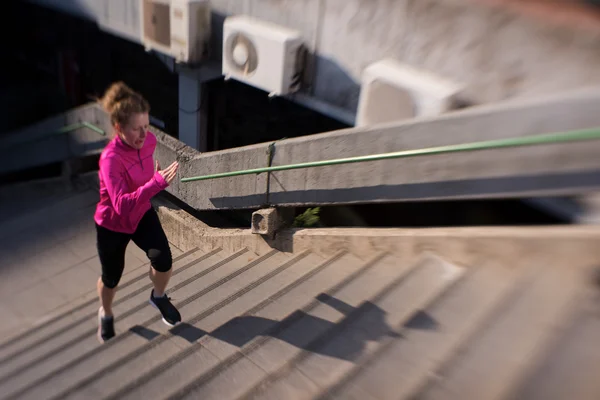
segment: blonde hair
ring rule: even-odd
[[[105,111],[109,114],[112,126],[118,124],[122,126],[126,125],[133,114],[140,113],[146,113],[150,111],[150,106],[146,99],[140,94],[133,90],[124,83],[120,81],[114,83],[108,88],[99,102]]]

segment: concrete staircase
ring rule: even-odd
[[[96,339],[97,301],[92,292],[43,323],[0,344],[0,398],[7,399],[423,399],[597,399],[600,395],[600,384],[593,376],[600,366],[598,303],[583,267],[554,264],[550,256],[509,265],[496,261],[459,267],[425,250],[416,257],[380,252],[363,258],[344,250],[327,257],[308,251],[285,253],[275,250],[258,255],[244,248],[233,253],[217,248],[207,252],[194,249],[176,256],[169,294],[184,316],[183,324],[169,330],[148,302],[150,287],[146,268],[138,268],[123,280],[115,307],[118,336],[102,346]]]
[[[115,308],[118,336],[103,346],[96,339],[98,301],[93,289],[99,272],[92,215],[98,193],[92,180],[66,194],[50,190],[47,197],[36,199],[35,189],[17,197],[13,185],[0,194],[0,353],[0,399],[362,399],[482,399],[591,399],[600,399],[600,348],[596,342],[600,334],[598,287],[591,274],[598,265],[600,230],[594,227],[498,228],[407,230],[329,229],[280,232],[272,242],[244,230],[190,228],[186,222],[193,218],[175,209],[159,212],[173,247],[175,262],[169,294],[182,313],[185,322],[169,330],[148,302],[151,288],[145,255],[132,245],[127,251],[127,272],[119,289]],[[183,159],[186,149],[171,154],[163,134],[157,158]],[[211,196],[204,191],[185,189],[176,182],[173,187],[208,201]],[[227,183],[227,193],[238,192],[237,181]],[[256,146],[242,151],[256,151],[264,162],[262,147]],[[202,165],[229,165],[225,157],[222,162]],[[320,138],[334,140],[343,133]]]

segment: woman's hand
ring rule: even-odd
[[[179,165],[177,161],[174,162],[168,167],[164,170],[160,170],[160,165],[158,159],[156,162],[156,169],[159,173],[165,180],[169,185],[171,181],[175,178]]]

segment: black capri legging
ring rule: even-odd
[[[131,240],[141,249],[145,252],[149,259],[153,268],[157,271],[162,272],[166,272],[170,270],[172,266],[172,256],[167,238],[161,225],[158,216],[152,207],[142,218],[136,230],[133,234],[129,234],[117,232],[104,228],[96,224],[97,236],[97,247],[102,269],[102,280],[105,286],[112,289],[117,286],[123,274],[125,263],[125,254],[128,243]]]

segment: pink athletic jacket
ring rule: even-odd
[[[169,185],[160,174],[154,170],[153,154],[156,147],[157,138],[149,131],[142,149],[138,150],[131,147],[122,141],[117,134],[109,143],[103,151],[100,158],[99,165],[100,200],[97,206],[94,219],[97,224],[109,230],[130,234],[134,233],[142,217],[151,207],[150,199]]]

